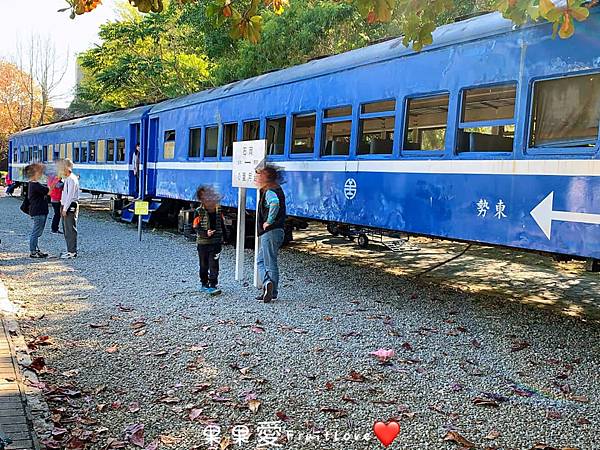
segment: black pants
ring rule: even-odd
[[[55,232],[59,231],[59,226],[61,219],[61,203],[59,202],[54,202],[53,200],[52,205],[54,213],[51,226],[51,231]]]
[[[216,287],[218,283],[219,267],[219,260],[222,247],[221,244],[198,244],[197,247],[199,259],[199,276],[203,286],[212,287]]]

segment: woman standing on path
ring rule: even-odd
[[[281,173],[271,165],[256,171],[256,183],[260,191],[260,201],[257,209],[258,233],[260,239],[257,260],[259,275],[263,285],[263,292],[257,299],[268,303],[278,297],[279,270],[277,258],[279,250],[284,240],[284,229],[286,217],[286,208],[285,195],[280,185],[281,181]]]
[[[32,230],[29,243],[30,249],[30,258],[46,258],[49,254],[41,252],[38,246],[38,241],[44,230],[48,214],[48,207],[47,196],[49,191],[48,187],[42,185],[39,181],[43,174],[44,170],[44,166],[38,162],[25,167],[26,175],[29,179],[28,188],[29,212],[33,222]]]

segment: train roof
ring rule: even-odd
[[[151,114],[205,102],[225,97],[315,77],[359,66],[378,62],[403,56],[415,52],[409,47],[405,47],[401,37],[358,49],[332,56],[315,60],[299,65],[265,74],[186,96],[161,102],[152,108]],[[435,30],[433,34],[433,44],[426,47],[423,52],[444,46],[511,31],[514,26],[513,22],[503,18],[500,13],[496,12],[475,17],[462,21],[442,26]]]
[[[50,124],[25,130],[11,136],[11,138],[15,137],[19,137],[46,132],[52,132],[59,131],[86,126],[90,126],[117,122],[134,119],[138,120],[153,106],[149,105],[134,108],[116,111],[97,115],[93,115],[69,120]]]

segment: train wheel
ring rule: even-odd
[[[362,233],[358,235],[358,239],[357,241],[358,245],[362,248],[367,248],[369,244],[369,240],[366,234]]]
[[[327,230],[331,235],[335,237],[339,236],[339,231],[338,227],[334,224],[332,223],[328,223],[327,226]]]

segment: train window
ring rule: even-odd
[[[41,160],[46,161],[48,160],[48,147],[49,146],[46,145],[42,146],[42,151]]]
[[[88,157],[89,162],[95,162],[96,160],[96,142],[94,141],[89,141],[88,146],[88,151],[89,159]]]
[[[287,121],[286,117],[267,119],[267,155],[283,155],[285,148],[285,139],[286,125]]]
[[[80,158],[82,163],[88,162],[88,146],[86,141],[82,141],[80,145],[81,145],[80,149],[81,153],[81,158]]]
[[[532,123],[530,135],[530,147],[594,147],[597,141],[600,118],[600,74],[590,74],[563,78],[535,82],[533,89],[533,104]]]
[[[223,137],[222,156],[229,157],[233,156],[233,144],[237,139],[238,123],[233,123],[231,124],[225,124],[223,130]]]
[[[100,163],[102,163],[106,162],[106,140],[98,140],[97,143],[97,157],[96,161]]]
[[[200,157],[201,145],[201,128],[193,128],[189,130],[189,142],[188,157]]]
[[[393,145],[395,125],[395,100],[384,101],[365,104],[361,106],[361,116],[359,124],[359,134],[357,154],[361,155],[370,154],[392,154],[393,150]],[[372,117],[373,114],[382,115],[379,117]],[[366,117],[362,117],[362,114],[370,114]]]
[[[168,130],[164,132],[163,155],[163,159],[174,159],[175,155],[175,149],[176,135],[175,130]]]
[[[77,142],[73,144],[73,162],[79,162],[80,160],[80,149],[79,142]]]
[[[115,150],[115,143],[113,139],[109,139],[108,141],[107,139],[107,161],[112,162],[114,162]]]
[[[324,115],[325,118],[329,118],[348,117],[352,115],[352,107],[350,106],[346,106],[344,107],[339,107],[327,109],[325,110]]]
[[[347,120],[345,121],[326,123],[323,124],[323,144],[321,154],[321,156],[349,155],[350,141],[352,121]]]
[[[395,100],[389,100],[387,101],[383,101],[364,104],[361,107],[361,113],[366,114],[370,113],[387,112],[395,112],[396,102]]]
[[[256,120],[254,121],[248,121],[243,123],[243,140],[258,140],[260,132],[260,121]]]
[[[315,112],[310,114],[294,115],[293,120],[292,145],[291,150],[291,154],[300,154],[313,153],[315,140],[316,116]]]
[[[357,154],[361,155],[368,154],[392,154],[393,150],[393,146],[395,123],[395,117],[391,117],[369,118],[360,120],[359,137]]]
[[[516,83],[483,88],[468,89],[463,92],[462,113],[457,138],[457,149],[458,153],[467,152],[512,152],[514,139],[514,116],[516,93]]]
[[[73,150],[73,143],[67,143],[66,146],[66,157],[71,160],[74,161]]]
[[[449,94],[431,96],[420,98],[412,98],[407,101],[407,116],[405,128],[404,150],[443,150],[445,147],[445,140],[447,125],[447,121],[449,102]]]
[[[119,162],[124,162],[125,160],[125,151],[126,143],[125,139],[116,139],[116,161]]]
[[[50,162],[53,161],[54,157],[54,145],[51,144],[47,146],[46,151],[46,160]]]
[[[66,146],[63,142],[59,147],[59,158],[64,159],[65,157]]]
[[[205,130],[205,137],[204,158],[216,158],[218,149],[218,127],[207,127]]]

